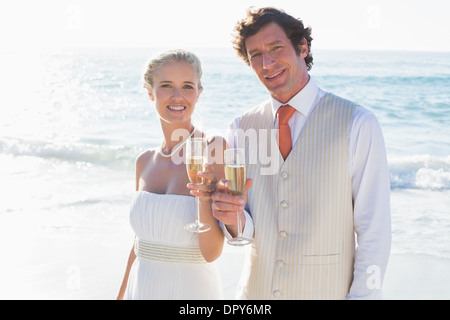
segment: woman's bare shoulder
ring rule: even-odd
[[[157,153],[157,150],[155,149],[148,149],[148,150],[141,152],[136,158],[136,169],[139,171],[143,168],[154,162],[155,157]]]

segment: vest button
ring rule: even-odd
[[[282,260],[278,260],[276,263],[276,265],[278,268],[282,268],[284,266],[284,262]]]
[[[280,176],[284,179],[286,179],[288,177],[288,173],[285,171],[284,171],[280,173]]]
[[[282,206],[280,207],[287,208],[288,206],[288,202],[284,200],[282,201],[281,201],[280,205]]]
[[[277,290],[273,291],[274,298],[275,297],[279,297],[281,294],[282,293],[278,290]]]
[[[284,238],[282,239],[286,238],[287,234],[285,231],[281,231],[279,234],[281,238]]]

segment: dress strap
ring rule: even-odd
[[[161,262],[176,263],[184,263],[197,264],[206,263],[206,261],[202,255],[200,249],[197,247],[187,247],[162,244],[151,242],[146,241],[136,238],[135,243],[134,249],[136,256],[144,260]]]

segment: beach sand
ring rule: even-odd
[[[105,300],[115,299],[121,282],[133,236],[131,230],[123,227],[126,217],[114,224],[102,225],[100,220],[95,223],[91,221],[89,229],[81,231],[76,228],[70,228],[49,223],[40,219],[23,221],[24,216],[20,214],[6,213],[0,216],[0,237],[2,262],[0,268],[0,299],[45,299],[64,300],[68,299]],[[450,299],[450,278],[448,274],[450,267],[450,259],[424,255],[402,254],[392,254],[389,263],[385,278],[383,293],[385,299]],[[223,279],[224,295],[226,299],[233,299],[243,265],[247,248],[225,246],[224,251],[217,263]]]
[[[450,277],[449,273],[450,267],[450,259],[435,257],[435,256],[407,254],[391,254],[383,285],[383,298],[395,300],[399,299],[404,300],[414,299],[419,300],[446,300],[450,299]]]

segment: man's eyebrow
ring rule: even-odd
[[[278,44],[282,44],[283,42],[280,40],[276,40],[274,41],[273,41],[267,44],[267,46],[273,46]],[[249,50],[248,54],[251,55],[256,52],[260,50],[258,49],[254,49],[250,51]]]
[[[256,52],[260,50],[256,49],[254,49],[250,51],[249,50],[248,54],[251,55]]]
[[[267,45],[272,46],[274,45],[284,43],[280,40],[276,40],[272,42]]]

